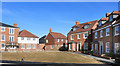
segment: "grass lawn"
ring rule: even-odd
[[[25,58],[24,61],[37,62],[47,62],[62,63],[88,63],[92,64],[90,63],[98,64],[102,64],[102,63],[94,59],[84,56],[83,56],[79,54],[70,53],[60,52],[5,52],[1,53],[2,55],[2,60],[9,60],[16,61],[20,61],[23,56]]]

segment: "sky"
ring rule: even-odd
[[[25,29],[26,30],[27,30],[39,37],[41,37],[48,34],[49,32],[49,30],[51,27],[53,32],[58,32],[63,34],[67,36],[67,33],[71,30],[72,26],[74,26],[77,20],[81,23],[87,22],[95,20],[99,20],[100,19],[106,15],[107,11],[110,12],[118,10],[118,2],[3,2],[2,5],[2,22],[7,24],[12,25],[15,23],[13,22],[17,22],[18,26],[20,29],[20,31]]]

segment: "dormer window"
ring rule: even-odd
[[[90,24],[86,24],[85,26],[84,24],[84,29],[88,29],[90,26]]]
[[[107,21],[102,21],[102,25],[103,24]]]
[[[77,27],[75,27],[74,26],[73,31],[75,31],[79,28]]]
[[[113,15],[113,18],[117,18],[119,16],[117,15]]]

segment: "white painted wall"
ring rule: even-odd
[[[21,40],[21,37],[18,37],[18,43],[26,43],[35,44],[39,44],[39,38],[35,38],[35,39],[34,41],[32,37],[31,36],[30,40],[27,40],[28,37],[24,37],[24,40]]]

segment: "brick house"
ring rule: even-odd
[[[95,53],[102,54],[107,53],[111,53],[112,52],[116,54],[116,53],[120,53],[120,33],[119,35],[120,27],[120,11],[113,11],[112,13],[108,12],[107,11],[106,17],[101,18],[98,22],[99,22],[98,26],[93,32],[93,36],[92,49],[94,52]]]
[[[26,30],[23,30],[19,32],[18,39],[19,47],[19,51],[32,51],[37,50],[39,42],[39,37],[38,37]]]
[[[54,32],[53,33],[51,28],[48,34],[45,39],[45,44],[46,50],[57,50],[64,45],[67,46],[67,37],[64,35],[60,33]]]
[[[1,32],[0,37],[0,51],[6,51],[4,50],[9,51],[7,50],[11,51],[9,50],[14,50],[18,49],[18,37],[19,31],[19,27],[17,27],[17,23],[15,22],[13,26],[11,25],[10,25],[0,22],[0,34]]]
[[[68,40],[68,43],[69,51],[77,51],[86,50],[90,50],[91,48],[92,34],[92,30],[96,28],[98,23],[98,20],[93,21],[87,22],[80,24],[79,25],[79,21],[76,22],[76,26],[75,24],[67,35],[68,39],[67,37]]]

